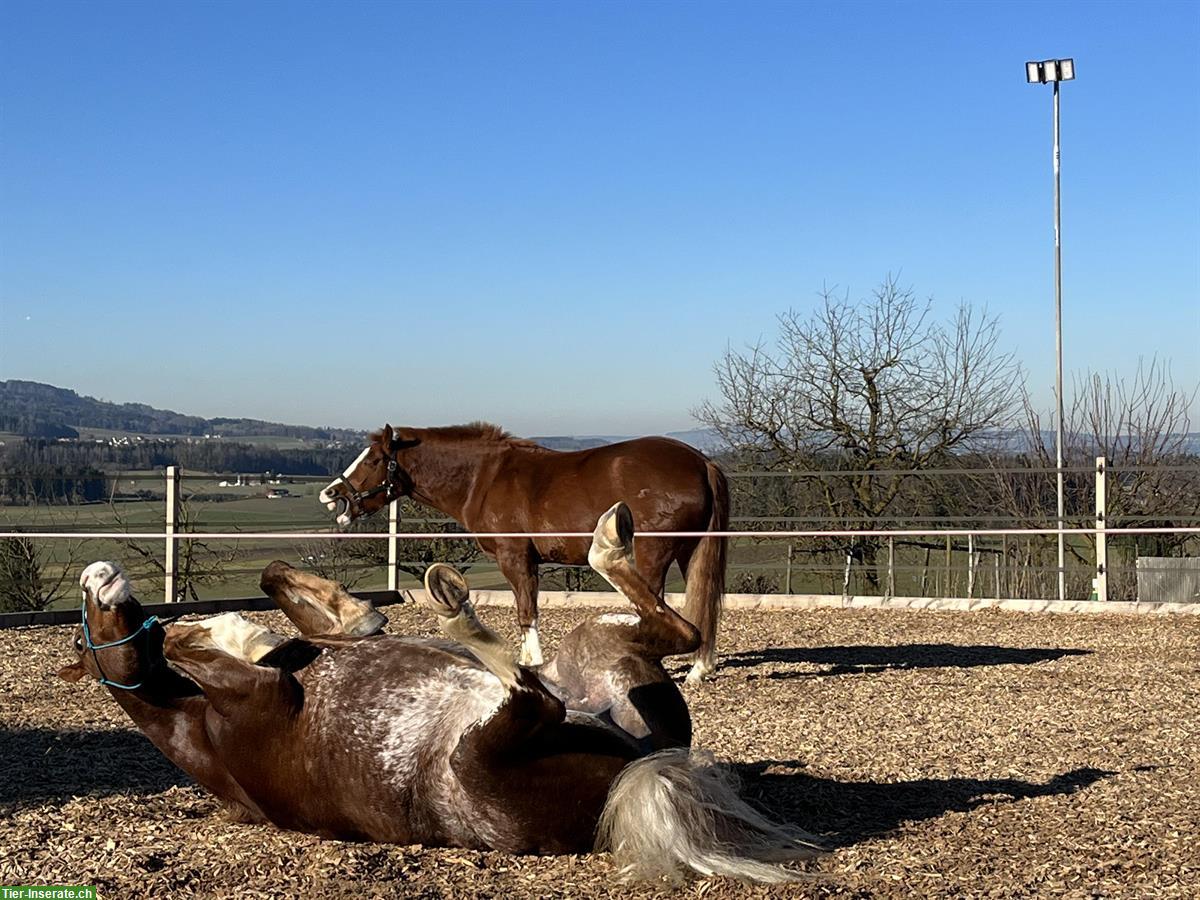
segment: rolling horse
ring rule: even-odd
[[[222,649],[236,622],[162,625],[144,613],[119,567],[95,562],[84,571],[82,621],[75,637],[76,660],[59,674],[71,681],[89,674],[103,683],[141,729],[168,757],[248,819],[335,838],[460,846],[517,853],[559,853],[611,848],[626,874],[643,878],[694,872],[779,882],[796,876],[780,862],[813,855],[812,837],[764,818],[740,798],[725,769],[683,746],[648,754],[624,729],[593,715],[569,712],[532,669],[520,666],[501,638],[481,623],[469,604],[466,580],[449,566],[433,566],[427,576],[427,600],[451,641],[393,636],[313,636],[281,642],[239,639],[236,654]],[[632,534],[625,530],[628,517],[614,508],[598,522],[591,557],[603,575],[632,594],[635,612],[625,624],[630,653],[640,645],[662,649],[665,634],[676,634],[675,648],[694,645],[695,633],[669,625],[673,611],[652,594],[631,561]]]
[[[370,442],[350,466],[321,492],[320,498],[344,526],[406,495],[453,518],[469,531],[487,533],[575,533],[591,531],[598,516],[618,499],[627,502],[642,531],[725,532],[729,519],[729,492],[724,474],[698,450],[666,437],[645,437],[581,451],[560,452],[511,436],[492,424],[477,424],[435,428],[385,428],[370,435]],[[699,628],[701,642],[686,680],[692,683],[715,671],[716,635],[725,580],[726,539],[721,537],[639,538],[636,566],[655,594],[662,594],[670,565],[677,564],[686,581],[685,618]],[[480,538],[480,547],[493,558],[513,589],[521,633],[520,663],[535,666],[543,662],[537,627],[538,566],[543,563],[583,565],[590,547],[586,538]]]
[[[588,617],[560,641],[556,655],[537,671],[540,681],[572,711],[594,715],[627,733],[644,752],[691,745],[692,725],[687,703],[661,661],[666,657],[693,653],[700,643],[698,630],[650,590],[634,567],[633,522],[630,510],[624,503],[615,505],[603,518],[615,536],[615,541],[595,539],[589,552],[589,564],[634,605],[634,612],[608,612]],[[368,602],[351,596],[341,584],[276,560],[265,568],[259,585],[305,636],[369,636],[380,632],[387,621]],[[211,639],[227,652],[255,662],[288,639],[245,620],[235,613],[228,613],[191,626],[208,628]],[[467,580],[449,565],[436,564],[428,569],[425,581],[438,583],[438,591],[467,595]],[[474,619],[473,607],[467,599],[461,605],[465,619]],[[464,645],[446,640],[444,649],[461,652]]]

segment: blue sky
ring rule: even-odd
[[[1200,384],[1200,5],[1192,3],[18,3],[0,5],[0,378],[32,378],[114,401],[141,401],[190,413],[362,427],[491,419],[523,434],[652,432],[692,427],[689,411],[714,392],[712,365],[725,349],[771,334],[777,312],[810,308],[823,284],[865,295],[890,271],[947,314],[963,300],[1000,314],[1005,342],[1026,365],[1035,398],[1048,406],[1053,378],[1051,88],[1024,83],[1025,60],[1074,56],[1079,77],[1062,88],[1065,369],[1131,371],[1141,355],[1169,359],[1180,385]]]

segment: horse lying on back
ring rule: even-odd
[[[700,641],[698,630],[653,593],[640,574],[625,563],[633,558],[633,521],[629,507],[617,503],[607,515],[617,543],[606,549],[594,541],[589,556],[594,568],[634,605],[636,613],[607,613],[590,617],[564,637],[553,660],[537,669],[538,678],[572,711],[591,713],[619,727],[648,752],[691,744],[691,721],[686,701],[662,664],[663,658],[694,653]],[[377,633],[386,621],[367,601],[353,597],[338,583],[303,571],[277,560],[265,567],[259,586],[305,635],[364,635],[366,622],[379,626],[368,633]],[[232,613],[220,618],[236,618],[241,626],[222,638],[222,648],[236,656],[245,654],[243,647],[256,642],[266,651],[287,640]],[[462,576],[450,567],[439,563],[428,570],[427,579],[462,581]]]
[[[75,662],[60,673],[73,681],[87,673],[101,680],[144,732],[174,762],[250,819],[332,837],[557,854],[611,848],[626,872],[645,877],[689,871],[774,881],[795,877],[777,862],[812,855],[811,838],[767,821],[739,798],[724,770],[680,747],[646,755],[643,742],[608,718],[569,709],[532,670],[519,666],[503,641],[480,622],[468,602],[467,582],[449,566],[434,567],[426,578],[428,600],[450,641],[382,635],[366,638],[334,636],[247,643],[259,664],[221,650],[222,628],[192,624],[163,628],[143,613],[119,568],[96,562],[80,577],[85,599]],[[621,525],[627,516],[614,507],[597,524],[592,565],[632,597],[638,619],[601,624],[629,630],[629,648],[659,652],[673,612],[639,583],[630,559],[631,537]]]

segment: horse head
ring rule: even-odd
[[[341,634],[357,637],[363,637],[379,633],[387,623],[386,617],[375,609],[369,601],[358,599],[349,594],[341,584],[297,569],[282,561],[276,560],[268,565],[262,573],[260,587],[276,604],[304,635]]]
[[[322,490],[318,498],[336,517],[337,525],[345,527],[358,518],[371,514],[411,491],[411,480],[396,459],[396,451],[403,446],[390,425],[385,425],[381,431],[372,434],[368,445],[344,472]]]
[[[128,578],[117,564],[99,560],[86,567],[80,577],[83,599],[80,624],[73,634],[72,647],[76,655],[75,661],[62,668],[58,674],[67,681],[78,681],[88,674],[104,685],[127,690],[137,689],[162,660],[163,627],[154,616],[147,617],[138,601],[133,598]]]

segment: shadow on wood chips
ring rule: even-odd
[[[826,666],[824,670],[816,672],[786,672],[770,671],[758,676],[773,679],[809,678],[881,672],[896,669],[946,668],[968,668],[981,666],[1030,665],[1069,656],[1091,655],[1091,650],[1064,648],[1022,648],[984,645],[921,644],[904,645],[765,648],[722,655],[720,664],[724,668],[751,668],[775,663],[786,664],[808,664]]]
[[[163,755],[140,733],[128,730],[71,730],[0,728],[0,815],[9,815],[18,809],[49,802],[63,805],[74,797],[120,794],[154,795],[175,786],[191,784],[190,779]]]
[[[805,766],[800,760],[767,760],[733,765],[748,798],[773,818],[822,836],[822,842],[832,851],[893,831],[903,823],[937,818],[949,812],[969,812],[982,805],[1017,802],[1035,798],[1073,794],[1119,773],[1095,768],[1077,768],[1038,783],[1016,779],[930,778],[888,783],[874,782],[845,782],[814,777],[798,770]],[[767,771],[784,768],[791,772]]]

